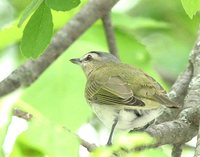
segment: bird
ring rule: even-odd
[[[167,94],[163,87],[154,79],[148,75],[140,69],[131,65],[123,63],[116,57],[110,53],[103,52],[97,51],[90,51],[81,57],[77,58],[70,59],[71,62],[75,64],[80,65],[86,76],[87,80],[85,88],[85,97],[94,112],[97,116],[105,125],[111,129],[107,143],[107,145],[111,145],[113,133],[115,129],[124,130],[131,130],[145,127],[152,123],[158,116],[160,116],[166,107],[171,108],[177,108],[178,104],[168,98]]]

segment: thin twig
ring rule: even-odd
[[[66,127],[63,127],[63,129],[64,129],[71,134],[75,135],[79,140],[81,145],[86,148],[89,152],[91,152],[96,148],[98,147],[94,144],[92,143],[90,143],[88,142],[83,139],[78,135],[76,134]]]
[[[84,147],[90,152],[91,152],[98,147],[94,144],[88,142],[79,137],[78,137],[80,141],[80,144]]]
[[[81,145],[86,148],[89,152],[91,152],[96,148],[98,147],[94,144],[92,144],[86,141],[80,137],[76,134],[72,132],[72,131],[65,127],[63,127],[65,130],[71,134],[75,135],[79,140]],[[13,115],[23,119],[27,121],[30,121],[33,116],[33,115],[27,112],[23,111],[19,109],[14,109],[13,111]]]
[[[13,115],[26,120],[29,121],[32,119],[33,115],[27,112],[23,111],[19,109],[14,109],[13,111]]]
[[[113,29],[112,22],[109,11],[105,16],[102,17],[102,20],[103,24],[106,37],[107,43],[109,50],[109,52],[117,57],[118,57],[118,55],[116,43]]]

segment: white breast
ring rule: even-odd
[[[144,126],[153,120],[157,117],[162,113],[162,109],[161,108],[150,110],[146,110],[144,111],[140,110],[141,115],[142,114],[139,118],[133,111],[123,109],[119,109],[111,105],[103,105],[93,104],[91,105],[98,118],[108,127],[111,128],[112,124],[113,124],[115,119],[118,118],[118,122],[116,126],[117,129],[124,130],[130,130],[135,128],[139,128]]]

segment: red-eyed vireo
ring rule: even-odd
[[[106,126],[111,127],[111,132],[107,144],[111,144],[112,135],[115,128],[125,130],[130,130],[138,128],[142,128],[150,123],[162,113],[164,104],[167,107],[178,107],[178,105],[167,97],[165,91],[153,78],[149,76],[139,69],[134,67],[130,65],[121,63],[116,57],[109,53],[106,53],[93,51],[86,54],[80,58],[71,59],[70,61],[81,66],[85,74],[86,74],[87,80],[85,91],[85,95],[86,99],[93,109],[97,116]]]

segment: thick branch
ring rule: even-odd
[[[166,122],[156,125],[152,126],[146,129],[146,132],[150,134],[152,136],[157,140],[157,146],[168,144],[181,144],[187,142],[193,138],[196,134],[197,133],[197,129],[196,126],[189,124],[188,123],[181,120],[175,120],[173,121]]]
[[[46,69],[50,64],[54,61],[82,34],[98,19],[102,17],[107,13],[109,12],[112,7],[119,0],[90,0],[80,11],[77,15],[73,18],[59,31],[57,33],[54,37],[48,48],[46,49],[45,53],[35,60],[30,60],[28,61],[10,74],[10,75],[1,82],[0,83],[0,96],[2,96],[12,92],[21,86],[28,86],[34,82]]]
[[[181,103],[179,104],[183,104],[184,98],[187,93],[187,90],[192,77],[193,71],[193,67],[191,63],[190,62],[186,69],[182,74],[181,73],[172,87],[170,93],[169,92],[169,97],[175,101]]]
[[[181,73],[172,87],[171,90],[168,95],[173,101],[178,102],[178,103],[183,105],[185,97],[187,93],[188,87],[192,77],[193,72],[193,68],[191,62],[186,69],[182,74]],[[161,123],[163,122],[172,120],[176,118],[179,113],[182,109],[181,108],[177,109],[172,109],[166,108],[162,115],[157,119],[157,123]]]
[[[163,120],[168,121],[154,126],[150,126],[146,131],[150,134],[157,139],[158,142],[157,145],[169,144],[180,145],[192,139],[197,133],[199,124],[200,114],[200,39],[198,36],[198,39],[191,53],[189,60],[189,65],[183,74],[179,77],[174,85],[173,84],[172,90],[169,96],[173,99],[179,101],[177,102],[182,102],[184,101],[183,109],[178,116],[178,120],[169,121],[168,120],[167,116],[166,116],[160,120]],[[178,112],[173,113],[172,110],[168,112],[168,117],[172,116]]]
[[[107,13],[106,15],[102,17],[102,20],[104,28],[107,41],[108,49],[109,47],[109,52],[117,57],[118,57],[117,49],[114,33],[112,24],[111,20],[112,22],[110,15],[110,13]]]
[[[199,122],[199,127],[197,139],[196,147],[194,157],[199,157],[200,155],[200,124]]]
[[[169,98],[178,103],[183,105],[184,103],[185,96],[186,96],[190,81],[191,81],[193,74],[193,66],[191,62],[189,60],[189,64],[186,69],[183,73],[179,75],[176,81],[172,87],[170,92],[168,94]],[[176,118],[179,113],[182,109],[181,108],[177,109],[172,109],[166,108],[162,115],[157,119],[157,123],[161,123],[163,122],[172,120]]]

